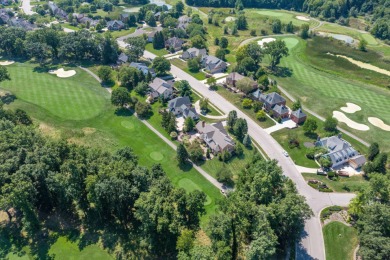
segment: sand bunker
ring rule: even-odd
[[[361,107],[353,103],[345,103],[348,105],[345,107],[341,107],[340,109],[345,112],[348,113],[354,113],[361,110]]]
[[[369,129],[368,125],[360,124],[348,118],[344,113],[337,111],[333,111],[333,117],[337,119],[339,121],[344,123],[349,127],[357,130],[364,131],[368,131]]]
[[[267,43],[272,42],[276,40],[275,38],[265,38],[263,39],[259,41],[258,42],[258,43],[262,48],[265,43]]]
[[[229,16],[230,17],[226,17],[225,20],[227,22],[234,21],[237,19],[235,17]]]
[[[340,55],[335,55],[331,53],[328,52],[327,54],[330,55],[335,56],[346,59],[350,62],[356,65],[361,68],[371,70],[385,75],[390,76],[390,71],[377,67],[368,63],[363,62],[355,60],[352,58],[346,56]]]
[[[54,74],[61,78],[66,78],[74,76],[76,73],[76,71],[74,70],[65,71],[63,68],[61,68],[57,70],[53,70],[49,71],[50,74]]]
[[[296,16],[296,19],[304,21],[310,21],[310,18],[303,16]]]
[[[2,61],[1,60],[0,65],[5,66],[10,65],[14,63],[14,61]]]
[[[390,131],[390,125],[385,124],[381,119],[374,117],[368,117],[368,121],[373,125],[379,128],[380,128],[385,131]]]

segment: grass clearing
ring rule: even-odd
[[[165,55],[168,54],[170,53],[164,48],[159,50],[157,50],[153,48],[153,44],[151,43],[147,43],[145,49],[145,50],[150,52],[160,57]]]
[[[325,176],[315,174],[311,173],[302,173],[302,175],[306,181],[312,179],[320,181],[324,183],[335,192],[342,192],[340,193],[349,192],[357,192],[362,189],[367,188],[369,183],[363,176],[355,175],[357,176],[347,177],[341,177],[336,181],[330,180]]]
[[[325,245],[326,259],[338,260],[353,259],[353,253],[358,244],[358,240],[357,231],[352,227],[347,226],[340,222],[334,221],[324,226],[323,229],[324,241]]]
[[[270,10],[264,9],[256,10],[255,8],[255,11],[251,11],[261,15],[259,16],[267,17],[270,19],[280,19],[282,23],[288,24],[291,20],[294,26],[299,26],[299,27],[304,24],[309,24],[311,28],[319,24],[317,21],[311,19],[310,21],[306,21],[300,20],[296,18],[297,15],[301,15],[307,17],[309,16],[306,14],[299,14],[282,10]]]
[[[173,65],[179,68],[189,74],[195,78],[199,80],[203,80],[206,79],[206,75],[202,72],[200,71],[196,73],[191,72],[188,68],[187,65],[187,63],[177,58],[175,58],[170,60],[172,65]]]

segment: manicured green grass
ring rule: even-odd
[[[75,76],[68,78],[60,78],[47,72],[42,72],[34,69],[32,65],[28,63],[16,63],[7,67],[11,76],[12,80],[1,83],[1,88],[8,90],[21,99],[41,107],[46,110],[46,112],[67,120],[83,120],[97,116],[103,111],[105,100],[104,96],[96,90],[96,80],[90,77],[87,73],[76,67],[65,67],[65,70],[73,69],[77,72]]]
[[[33,103],[31,95],[18,95],[17,90],[26,88],[23,84],[15,85],[12,91],[16,91],[17,98],[15,102],[11,103],[10,108],[20,108],[26,111],[39,122],[45,123],[43,130],[46,134],[60,138],[64,138],[71,142],[99,148],[106,150],[114,151],[121,147],[128,146],[132,147],[139,158],[140,165],[150,166],[156,163],[161,163],[168,176],[174,185],[178,185],[178,183],[183,177],[192,180],[203,191],[210,197],[211,203],[206,206],[207,215],[202,218],[202,226],[210,214],[216,211],[216,201],[222,198],[219,191],[193,168],[186,168],[182,169],[177,165],[176,156],[176,152],[157,136],[152,132],[138,119],[127,112],[115,115],[116,110],[110,103],[110,97],[108,92],[103,88],[91,77],[87,74],[84,74],[85,79],[92,82],[91,88],[96,94],[95,100],[91,100],[87,104],[91,106],[98,100],[96,97],[102,97],[103,104],[101,113],[93,117],[80,120],[65,119],[51,113],[47,109],[43,109],[41,104]],[[73,109],[73,116],[76,117],[83,111]],[[26,70],[25,74],[34,74],[30,64],[30,70]],[[68,92],[61,93],[69,99]],[[55,95],[57,89],[54,89],[52,95]],[[70,102],[66,98],[63,102]],[[159,152],[158,156],[152,152]],[[11,70],[11,78],[14,74]],[[80,75],[85,72],[80,71]],[[33,84],[31,88],[36,87]]]
[[[204,73],[200,71],[196,73],[194,73],[188,70],[187,63],[179,59],[175,58],[170,60],[172,65],[176,66],[181,69],[195,78],[199,80],[203,80],[207,78],[206,77]]]
[[[344,224],[340,222],[335,221],[328,224],[323,227],[324,243],[325,243],[326,259],[339,260],[353,259],[353,253],[358,244],[357,231],[353,227],[349,227]]]
[[[296,98],[300,98],[303,104],[314,111],[325,117],[332,115],[333,110],[338,110],[348,102],[354,103],[360,106],[362,110],[354,114],[346,115],[359,123],[367,124],[370,128],[368,132],[359,131],[348,127],[344,124],[339,125],[360,137],[370,143],[375,141],[381,143],[381,148],[386,151],[390,151],[390,133],[382,130],[370,124],[367,118],[370,116],[375,116],[382,119],[385,123],[390,124],[390,102],[388,102],[390,96],[390,92],[386,89],[374,85],[366,84],[350,78],[350,75],[339,75],[337,72],[337,66],[330,63],[326,60],[318,60],[317,64],[313,64],[307,56],[306,49],[307,43],[299,38],[299,44],[290,49],[290,54],[287,58],[283,58],[280,65],[287,68],[291,71],[292,75],[275,77],[279,84],[284,87]],[[351,67],[351,73],[354,73]]]
[[[169,53],[165,48],[158,50],[157,50],[153,48],[153,44],[151,43],[147,43],[149,44],[146,44],[145,50],[146,50],[158,56],[163,56]]]
[[[191,192],[197,190],[201,190],[201,188],[191,180],[186,178],[183,178],[178,182],[178,186],[185,189],[189,192]],[[212,201],[210,197],[207,194],[205,205],[209,205]]]
[[[114,31],[110,31],[111,35],[115,38],[119,38],[120,37],[125,36],[134,32],[136,28],[135,27],[131,27],[133,28],[130,28],[126,30]]]
[[[318,22],[314,20],[306,21],[300,20],[295,17],[299,15],[307,17],[309,16],[306,14],[302,14],[290,12],[282,10],[274,10],[256,9],[252,12],[254,12],[264,17],[268,17],[271,19],[280,19],[282,23],[286,23],[286,24],[292,21],[293,25],[298,26],[300,26],[304,24],[308,24],[312,27],[318,25]]]
[[[362,189],[366,188],[369,184],[367,180],[365,180],[363,176],[358,176],[360,175],[349,177],[339,177],[337,181],[330,180],[325,176],[315,174],[311,173],[302,173],[302,175],[306,181],[312,179],[321,181],[324,183],[335,192],[357,192]]]
[[[67,23],[64,23],[60,25],[64,28],[65,28],[77,31],[81,29],[80,28],[75,26],[73,26]]]

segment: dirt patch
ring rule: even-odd
[[[66,78],[71,77],[75,75],[76,75],[76,71],[74,70],[65,71],[63,68],[59,68],[61,69],[53,70],[49,71],[50,74],[54,74],[58,76],[56,77],[62,78]]]
[[[296,19],[304,21],[310,21],[310,18],[303,16],[296,16]]]
[[[348,105],[345,107],[341,107],[340,109],[345,112],[348,113],[354,113],[361,110],[361,107],[353,103],[345,103]]]
[[[95,133],[96,131],[96,129],[94,128],[86,127],[82,129],[85,135],[89,135]]]
[[[265,38],[263,39],[259,41],[258,42],[258,43],[262,48],[266,42],[267,43],[272,42],[276,40],[275,38]]]
[[[368,121],[373,125],[385,131],[390,131],[390,125],[385,124],[381,119],[374,117],[368,117]]]
[[[211,245],[211,241],[209,237],[207,235],[203,230],[201,230],[196,233],[196,243],[200,245],[207,246]]]
[[[352,120],[346,116],[343,112],[337,111],[333,111],[333,117],[337,119],[339,121],[345,123],[348,127],[361,131],[368,131],[369,129],[369,127],[367,125],[358,123]]]
[[[237,19],[235,17],[229,16],[225,18],[225,21],[228,22],[234,21]]]
[[[48,136],[56,139],[60,138],[60,131],[51,126],[48,125],[44,123],[40,123],[39,128],[40,132],[46,136]]]
[[[0,61],[0,65],[5,66],[11,65],[12,64],[16,62],[13,61]]]

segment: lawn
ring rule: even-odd
[[[177,58],[175,58],[170,60],[172,65],[173,65],[179,68],[192,76],[197,79],[201,81],[202,80],[206,79],[206,77],[204,73],[200,71],[196,73],[191,72],[188,68],[187,65],[187,63]]]
[[[12,80],[1,83],[2,88],[10,91],[20,99],[38,106],[44,109],[48,113],[65,120],[83,120],[95,117],[102,113],[106,102],[103,94],[96,90],[96,81],[91,77],[87,76],[85,72],[76,67],[65,67],[66,70],[73,69],[77,72],[75,76],[68,78],[61,78],[43,71],[37,70],[29,63],[16,63],[7,67],[11,76]]]
[[[324,183],[335,192],[357,192],[361,189],[367,188],[368,184],[369,184],[367,180],[365,180],[363,176],[358,176],[360,175],[349,177],[341,177],[336,181],[329,180],[326,176],[319,175],[311,173],[302,173],[302,175],[306,181],[312,179],[321,181]]]
[[[324,117],[330,116],[334,110],[338,110],[347,102],[351,102],[360,106],[362,110],[354,114],[347,114],[351,119],[369,126],[370,130],[366,132],[353,129],[341,123],[340,126],[353,133],[370,143],[375,141],[380,143],[383,150],[390,151],[390,133],[375,127],[369,123],[367,117],[374,116],[378,117],[388,124],[390,124],[390,102],[388,102],[390,96],[390,92],[383,88],[370,84],[363,83],[354,79],[347,73],[343,75],[339,75],[337,70],[339,65],[332,60],[332,63],[325,59],[319,60],[314,65],[307,56],[306,48],[307,42],[297,38],[288,37],[287,41],[292,42],[297,40],[300,42],[290,49],[290,55],[286,58],[282,59],[281,66],[288,68],[292,74],[291,76],[283,76],[275,77],[279,84],[284,87],[296,98],[300,98],[303,104],[313,111],[318,113]],[[349,74],[355,73],[353,67],[350,65]]]
[[[134,27],[132,27],[126,30],[112,31],[110,31],[110,32],[113,37],[114,38],[118,38],[124,36],[125,36],[134,32],[136,28]]]
[[[340,260],[353,259],[353,255],[354,251],[358,244],[358,240],[357,231],[352,227],[347,226],[340,222],[335,221],[328,224],[323,227],[324,243],[325,243],[326,259],[336,260]]]
[[[274,10],[260,9],[254,10],[250,10],[249,12],[249,16],[251,16],[251,13],[257,14],[261,16],[262,17],[266,17],[270,19],[280,19],[282,23],[288,24],[291,20],[293,24],[294,25],[299,27],[304,24],[309,24],[311,28],[319,24],[318,22],[314,20],[306,21],[300,20],[295,17],[298,15],[308,17],[308,15],[303,13],[304,14],[290,12],[282,10]]]
[[[41,128],[45,134],[56,137],[66,139],[71,142],[99,148],[106,150],[113,151],[125,146],[129,146],[133,148],[135,153],[139,155],[139,160],[141,165],[150,166],[156,163],[161,163],[168,176],[174,185],[178,185],[179,181],[184,178],[190,179],[211,199],[211,203],[206,206],[207,215],[202,218],[202,224],[204,224],[210,214],[216,211],[216,201],[222,198],[220,192],[193,168],[187,169],[180,169],[176,162],[176,152],[147,128],[140,120],[128,113],[115,114],[116,110],[110,103],[109,93],[85,72],[80,70],[78,73],[81,81],[77,82],[72,81],[73,87],[82,88],[90,88],[95,94],[95,100],[87,101],[86,106],[92,106],[101,99],[103,100],[100,113],[96,113],[96,116],[87,118],[83,120],[72,120],[72,118],[63,118],[49,112],[51,108],[43,108],[44,102],[40,103],[35,100],[29,89],[37,87],[35,85],[17,84],[13,85],[12,90],[17,96],[16,101],[10,104],[10,108],[20,108],[25,110],[41,124]],[[34,74],[32,65],[26,64],[23,67],[18,64],[19,70],[10,70],[11,78],[16,80],[24,74],[28,75],[27,78]],[[49,101],[59,95],[56,87],[51,91],[47,91],[44,100]],[[69,91],[59,93],[69,98],[62,100],[68,105],[70,97],[69,93],[72,89],[68,88]],[[69,115],[73,113],[73,117],[80,117],[81,110],[71,109]],[[90,81],[92,86],[81,84]],[[62,79],[63,81],[72,80],[71,79]]]
[[[157,50],[153,48],[153,44],[151,43],[147,43],[145,49],[145,50],[150,52],[158,56],[163,56],[167,54],[169,54],[169,53],[165,48],[158,50]]]

